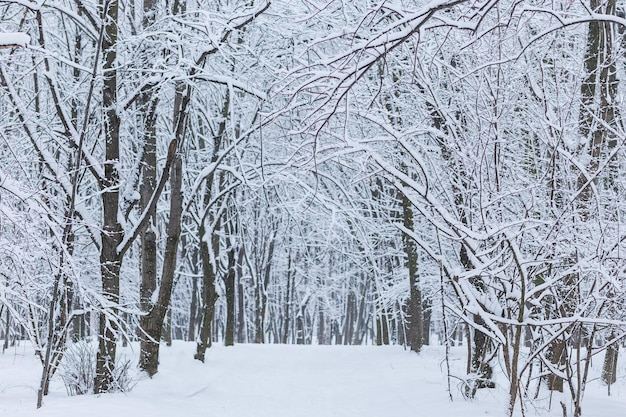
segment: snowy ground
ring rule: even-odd
[[[178,342],[169,348],[162,347],[161,371],[152,379],[138,378],[135,388],[129,393],[68,397],[61,380],[56,377],[42,409],[35,410],[36,392],[40,374],[40,366],[30,347],[24,344],[0,354],[0,416],[13,417],[144,417],[266,417],[377,417],[396,416],[453,417],[504,416],[506,408],[505,386],[481,391],[478,399],[471,401],[462,400],[457,379],[452,381],[453,402],[449,399],[442,349],[428,347],[418,356],[399,347],[289,346],[281,345],[243,345],[227,348],[217,346],[209,350],[206,364],[192,360],[195,344]],[[623,376],[626,372],[623,361],[620,370],[621,379],[612,388],[612,397],[607,397],[606,388],[597,381],[590,382],[583,407],[584,417],[626,417],[626,382]],[[551,412],[544,401],[536,401],[527,411],[528,416],[563,416],[557,400]],[[462,347],[453,354],[452,369],[460,374],[464,366]],[[126,355],[133,358],[137,351],[127,351]]]

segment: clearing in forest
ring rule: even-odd
[[[68,397],[61,379],[56,376],[42,409],[34,410],[40,367],[31,349],[24,344],[0,354],[0,416],[23,417],[112,417],[116,416],[147,417],[372,417],[399,416],[450,417],[502,416],[506,414],[506,386],[499,386],[491,390],[481,390],[477,399],[470,401],[462,399],[459,379],[451,378],[452,402],[447,391],[446,367],[443,347],[427,347],[419,355],[395,346],[305,346],[283,345],[239,345],[227,348],[220,346],[210,348],[205,364],[192,360],[195,344],[176,342],[171,348],[163,347],[160,372],[152,379],[135,375],[135,385],[131,392],[125,393]],[[586,395],[583,413],[584,417],[621,417],[626,415],[626,381],[621,380],[612,387],[612,397],[606,397],[606,389],[597,380],[591,382]],[[527,416],[562,416],[562,411],[555,396],[551,412],[546,399],[539,399],[527,409]],[[463,347],[453,349],[450,361],[452,372],[460,376],[465,366]],[[137,348],[124,350],[127,359],[136,362]],[[504,383],[504,377],[495,379]]]

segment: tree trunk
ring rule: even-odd
[[[211,346],[212,325],[216,301],[218,296],[215,290],[215,271],[209,252],[209,246],[206,241],[204,225],[201,225],[199,230],[200,250],[203,274],[203,281],[202,300],[203,304],[202,313],[202,324],[194,358],[204,362],[206,349]],[[214,252],[214,259],[218,260],[219,242],[219,235],[213,233],[211,237],[212,249]],[[219,228],[219,219],[215,228]]]
[[[408,268],[409,278],[408,322],[407,323],[407,341],[412,351],[419,352],[424,344],[423,329],[424,329],[421,291],[419,287],[418,262],[416,245],[408,235],[403,234],[404,247],[406,255],[406,264]],[[413,230],[414,226],[413,213],[410,202],[406,196],[402,196],[403,222],[404,227],[408,230]]]
[[[305,323],[305,306],[301,306],[296,317],[296,344],[300,345],[304,345],[306,336]]]
[[[379,312],[376,318],[376,345],[389,345],[389,330],[388,325],[387,314],[386,309],[382,306],[382,302],[379,301]]]
[[[245,249],[243,245],[240,245],[237,264],[237,272],[236,276],[237,282],[237,316],[236,320],[237,326],[236,332],[237,338],[237,343],[244,343],[247,341],[246,326],[245,297],[245,291],[243,283],[243,264],[245,253]]]
[[[197,311],[198,309],[198,279],[194,276],[192,280],[192,290],[190,307],[189,314],[189,323],[188,330],[187,341],[195,341]],[[194,249],[194,252],[197,252],[197,249]],[[194,255],[194,259],[196,258]]]
[[[118,329],[119,282],[119,275],[121,263],[117,256],[117,247],[121,240],[122,231],[118,224],[111,227],[105,226],[102,238],[102,248],[100,260],[101,264],[102,286],[103,295],[108,304],[107,308],[100,312],[98,319],[99,325],[98,342],[98,350],[96,356],[96,370],[94,382],[94,394],[108,392],[118,388],[113,377],[115,368],[116,352],[116,337]],[[107,201],[111,199],[102,197]]]
[[[283,307],[284,311],[284,319],[282,333],[282,343],[287,344],[289,335],[291,315],[292,297],[292,269],[292,264],[291,249],[288,254],[287,265],[287,274],[286,285],[287,285],[285,298],[285,302]]]
[[[325,319],[324,314],[322,309],[320,307],[318,314],[318,334],[317,336],[318,340],[318,344],[322,345],[326,345],[327,344],[325,332],[326,332],[325,327]]]
[[[343,339],[343,345],[349,345],[353,343],[354,333],[354,326],[356,319],[356,294],[351,290],[348,294],[346,304],[346,311],[344,324]]]
[[[366,336],[368,316],[367,311],[367,295],[369,287],[369,281],[365,280],[365,282],[361,284],[363,292],[360,296],[359,307],[355,328],[354,337],[354,343],[352,344],[358,345],[362,344]]]
[[[164,327],[163,331],[164,333],[162,337],[168,347],[172,345],[173,331],[173,311],[170,305],[167,310]]]
[[[8,308],[6,309],[5,328],[5,332],[3,344],[3,353],[7,350],[9,346],[10,328],[10,322],[11,324],[10,317],[10,312]]]
[[[271,265],[274,253],[275,244],[276,230],[274,230],[270,237],[267,252],[264,257],[263,264],[263,277],[257,285],[257,304],[258,302],[257,313],[256,328],[255,343],[265,343],[265,318],[267,307],[267,288],[268,288],[271,275]]]
[[[226,302],[226,321],[225,336],[224,340],[225,346],[234,346],[235,330],[235,277],[236,273],[235,254],[236,249],[231,242],[231,247],[229,248],[227,253],[228,265],[228,269],[225,274],[224,278]]]
[[[589,153],[590,159],[587,165],[587,174],[594,179],[600,164],[600,158],[603,150],[616,147],[617,141],[611,131],[611,127],[615,125],[615,117],[617,112],[616,99],[618,85],[616,64],[613,49],[613,24],[608,22],[592,21],[588,23],[587,44],[585,55],[584,67],[586,76],[581,85],[581,103],[579,121],[580,131],[589,145]],[[581,216],[584,220],[589,216],[590,202],[592,198],[592,189],[589,178],[582,172],[578,179],[579,197],[579,207]],[[602,1],[598,0],[590,0],[590,9],[596,12],[608,15],[616,15],[616,4],[615,0]]]
[[[140,318],[139,336],[142,341],[139,365],[140,369],[146,370],[150,376],[156,373],[156,365],[150,364],[152,356],[159,354],[154,352],[155,347],[146,345],[143,341],[154,337],[154,331],[147,328],[156,325],[154,317],[148,317],[153,307],[152,298],[157,286],[157,248],[155,228],[155,219],[152,215],[149,224],[140,234],[140,271],[141,275],[140,292],[140,309],[145,315]],[[147,112],[144,121],[144,144],[142,158],[141,173],[142,179],[140,187],[140,207],[142,212],[147,210],[156,187],[156,166],[157,162],[155,113],[154,112],[154,103],[148,103],[148,97],[144,94],[139,98]],[[149,350],[144,353],[143,348]]]
[[[619,341],[615,340],[615,334],[616,333],[612,332],[609,338],[609,344],[606,350],[602,371],[602,381],[608,386],[609,396],[610,394],[610,386],[616,382],[617,378],[617,371],[619,348]]]
[[[260,280],[257,275],[255,278],[255,286],[254,290],[255,300],[255,307],[254,311],[255,317],[255,321],[254,319],[255,326],[254,343],[263,343],[263,320],[261,311],[263,303],[262,298],[262,292]]]
[[[157,274],[156,239],[153,228],[149,227],[141,233],[142,239],[141,266],[142,264],[141,305],[144,315],[140,318],[141,334],[139,367],[152,377],[158,370],[160,341],[164,330],[164,324],[171,300],[176,269],[182,217],[182,178],[183,172],[181,155],[176,153],[172,143],[183,144],[187,118],[186,107],[190,98],[190,91],[182,87],[179,81],[176,86],[172,119],[174,135],[168,154],[173,154],[172,167],[170,175],[170,207],[165,250],[160,283],[155,303],[152,302],[157,286]],[[142,173],[143,179],[140,190],[142,210],[146,211],[156,188],[156,121],[155,110],[157,97],[150,97],[147,91],[140,95],[140,104],[146,109]],[[156,0],[143,0],[143,26],[147,27],[154,22],[157,4]],[[166,339],[171,346],[171,314],[166,331]]]
[[[422,339],[424,345],[430,345],[430,335],[431,315],[432,317],[431,309],[432,303],[427,299],[423,299],[422,302],[423,324],[422,331]]]
[[[108,392],[116,388],[116,383],[113,379],[116,357],[116,336],[118,329],[118,307],[119,303],[121,256],[118,251],[118,247],[122,241],[123,233],[119,218],[119,200],[120,180],[116,165],[119,163],[120,149],[119,139],[120,123],[116,108],[117,104],[117,64],[116,59],[118,8],[118,0],[102,3],[103,8],[108,3],[108,8],[102,12],[105,26],[102,49],[104,55],[102,96],[104,112],[105,157],[102,190],[103,221],[101,239],[100,263],[101,267],[102,293],[107,305],[99,315],[99,325],[98,346],[94,384],[94,393]]]
[[[167,229],[167,236],[161,280],[157,299],[155,303],[151,305],[148,313],[142,316],[140,322],[142,330],[142,337],[140,347],[140,360],[138,365],[152,377],[158,370],[159,347],[165,318],[171,299],[174,283],[181,226],[183,196],[182,195],[182,160],[178,154],[174,160],[171,172],[170,182],[171,186],[170,207],[170,217]]]
[[[476,376],[476,383],[475,388],[495,388],[495,383],[491,379],[493,375],[493,369],[489,363],[488,358],[492,341],[485,333],[477,329],[470,329],[473,333],[473,342],[471,348],[471,372]],[[475,324],[480,328],[485,326],[483,319],[478,315],[474,315],[473,319]]]

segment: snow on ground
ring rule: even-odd
[[[400,347],[374,347],[262,345],[215,346],[209,350],[204,364],[192,359],[195,345],[176,341],[172,347],[162,347],[161,371],[152,379],[141,377],[132,391],[128,393],[68,397],[60,377],[55,379],[41,409],[35,410],[36,394],[41,368],[30,347],[25,344],[10,349],[0,356],[0,416],[15,417],[197,417],[382,417],[391,416],[458,417],[506,416],[506,386],[500,386],[493,390],[481,390],[479,398],[469,402],[460,396],[458,380],[452,380],[453,402],[449,399],[442,348],[428,346],[419,356]],[[585,417],[626,417],[626,381],[622,378],[612,388],[612,397],[606,397],[606,389],[597,380],[590,383],[582,410]],[[551,412],[547,410],[546,401],[537,401],[527,411],[527,416],[563,416],[557,401]],[[459,348],[453,352],[452,365],[454,372],[462,373],[464,348]],[[137,357],[136,349],[124,353],[129,357]],[[626,372],[622,362],[620,376]]]

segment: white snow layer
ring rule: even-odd
[[[397,416],[454,417],[506,416],[507,388],[504,375],[496,375],[498,386],[494,389],[480,391],[477,399],[469,401],[463,399],[459,389],[459,379],[452,379],[451,390],[455,401],[451,401],[447,391],[446,372],[442,347],[426,347],[420,355],[395,347],[381,347],[262,345],[215,346],[207,351],[207,360],[204,364],[192,359],[196,344],[175,341],[172,347],[161,346],[161,371],[152,379],[141,377],[132,391],[127,393],[67,397],[62,382],[58,376],[52,381],[50,394],[44,399],[44,407],[35,410],[37,386],[41,367],[31,348],[23,345],[0,354],[0,416],[23,417],[109,417],[113,416],[156,417],[388,417]],[[620,362],[620,379],[612,388],[611,398],[606,395],[606,389],[596,380],[589,384],[583,405],[583,417],[626,417],[626,385],[623,362]],[[563,416],[558,398],[553,398],[551,411],[545,393],[526,410],[526,416]],[[454,374],[462,375],[465,365],[465,347],[453,348],[451,362]],[[138,347],[134,344],[132,350],[124,350],[122,354],[136,362]]]
[[[0,33],[0,47],[15,46],[19,46],[24,47],[30,43],[30,36],[24,33],[18,32],[9,32],[5,33]]]

